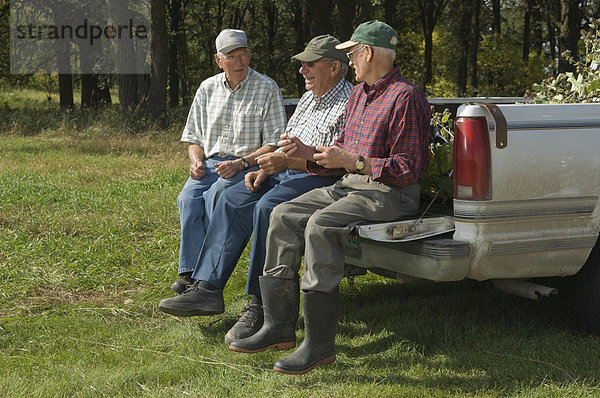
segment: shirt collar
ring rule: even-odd
[[[385,75],[372,85],[370,86],[364,84],[363,88],[366,94],[370,94],[370,93],[374,94],[378,92],[384,92],[390,84],[398,80],[399,77],[401,77],[400,70],[399,66],[395,66],[392,70]]]
[[[332,104],[337,96],[337,94],[341,89],[344,84],[345,78],[341,78],[336,84],[322,96],[318,98],[313,92],[313,100],[317,106],[322,104],[325,106]]]
[[[222,73],[222,77],[221,84],[228,89],[232,91],[239,90],[237,89],[242,89],[246,84],[252,77],[253,74],[256,73],[253,69],[249,67],[248,72],[245,78],[237,85],[235,90],[232,90],[227,81],[224,72]]]

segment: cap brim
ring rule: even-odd
[[[229,46],[225,47],[218,51],[219,52],[223,54],[227,54],[234,50],[238,49],[239,48],[249,48],[249,47],[243,44],[239,43],[237,44],[233,44]]]
[[[323,55],[313,53],[313,52],[304,51],[291,57],[291,59],[301,62],[313,62],[323,58]]]
[[[347,49],[360,43],[352,41],[349,40],[349,41],[344,42],[335,46],[336,49],[343,50]]]

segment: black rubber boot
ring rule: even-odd
[[[305,331],[305,338],[298,348],[290,355],[277,361],[274,366],[275,371],[288,374],[303,374],[307,373],[318,365],[327,365],[335,361],[335,338],[338,320],[339,306],[339,295],[336,288],[333,292],[327,293],[312,291],[303,291],[303,300]]]
[[[252,353],[264,351],[270,348],[277,348],[281,350],[289,349],[296,346],[295,330],[299,311],[299,284],[298,279],[282,279],[269,276],[259,276],[263,304],[264,318],[263,327],[253,335],[244,339],[232,341],[229,346],[230,350],[246,353]]]

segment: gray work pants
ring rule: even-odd
[[[276,207],[270,216],[270,227],[267,235],[266,256],[264,274],[283,279],[292,279],[296,277],[301,266],[301,259],[304,254],[305,272],[300,289],[324,292],[331,292],[338,286],[344,275],[345,257],[343,247],[353,227],[360,222],[385,222],[416,213],[419,205],[420,185],[390,186],[373,181],[371,176],[352,174],[347,174],[331,186],[315,189]]]

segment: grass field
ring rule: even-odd
[[[354,289],[343,282],[336,362],[303,376],[286,376],[271,371],[272,364],[286,352],[269,351],[251,355],[234,353],[227,348],[222,339],[247,301],[244,291],[247,256],[243,257],[225,290],[226,313],[219,316],[181,319],[161,313],[157,308],[158,300],[173,294],[168,287],[175,278],[178,252],[178,215],[175,199],[187,176],[186,148],[178,142],[186,111],[173,115],[171,124],[159,129],[148,123],[133,122],[111,110],[85,115],[77,111],[66,115],[46,104],[32,105],[31,99],[18,106],[1,97],[5,103],[0,129],[0,384],[0,397],[260,397],[449,397],[600,397],[600,338],[583,332],[569,309],[567,280],[549,280],[563,293],[539,303],[502,294],[488,284],[469,281],[436,284],[420,282],[403,285],[371,274],[358,278]],[[302,320],[296,335],[303,339]]]

